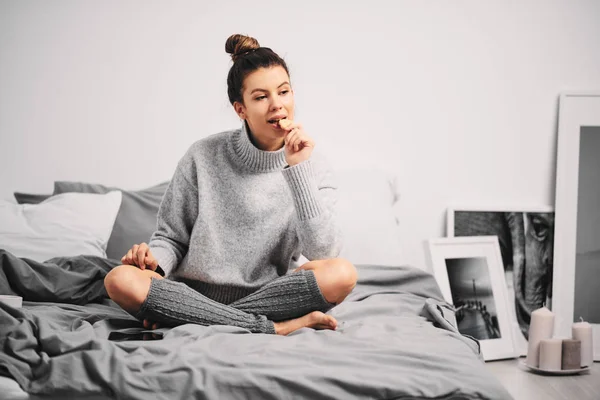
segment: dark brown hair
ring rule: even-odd
[[[285,61],[269,48],[261,47],[256,39],[251,37],[239,34],[234,34],[229,37],[226,42],[225,47],[226,52],[230,54],[233,61],[233,64],[229,71],[227,79],[228,95],[230,103],[238,102],[243,103],[242,93],[244,79],[251,73],[260,68],[265,68],[282,65],[289,77],[289,71]]]

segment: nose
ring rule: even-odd
[[[283,104],[279,96],[272,96],[271,99],[271,109],[272,111],[281,109],[283,105]]]

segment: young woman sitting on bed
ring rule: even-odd
[[[226,52],[232,55],[233,63],[227,78],[229,100],[243,123],[242,128],[213,135],[195,142],[180,161],[160,206],[156,231],[148,244],[134,245],[122,259],[123,265],[114,268],[105,279],[105,286],[111,299],[143,322],[145,327],[155,329],[160,325],[174,326],[186,323],[239,326],[254,332],[286,335],[300,328],[336,329],[337,321],[325,312],[343,300],[356,285],[356,270],[350,262],[337,257],[342,246],[334,212],[336,189],[329,169],[313,150],[314,142],[294,119],[294,97],[286,62],[269,48],[261,47],[254,38],[233,34],[226,42]],[[299,259],[301,253],[311,261],[288,273],[288,268]]]

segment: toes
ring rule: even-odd
[[[331,329],[335,330],[337,327],[337,321],[334,317],[330,316],[326,316],[328,317],[328,321],[327,322]]]

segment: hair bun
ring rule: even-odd
[[[229,37],[226,42],[225,47],[226,52],[231,55],[231,57],[234,62],[243,54],[249,51],[257,49],[260,47],[259,42],[255,38],[239,34],[234,34]]]

